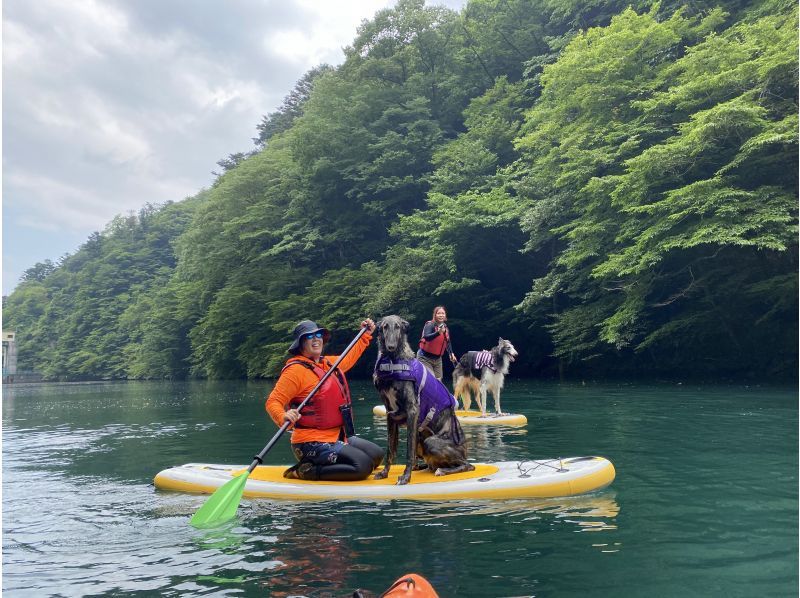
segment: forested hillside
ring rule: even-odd
[[[36,264],[7,301],[3,327],[18,330],[20,366],[56,379],[107,378],[260,377],[273,375],[285,358],[292,325],[309,317],[335,330],[334,349],[348,341],[361,317],[397,313],[409,318],[416,336],[436,303],[447,305],[457,353],[491,346],[499,335],[512,339],[521,354],[514,375],[585,377],[602,375],[775,379],[796,377],[798,365],[798,21],[795,1],[690,2],[533,0],[471,0],[460,13],[410,0],[402,0],[361,26],[340,67],[317,67],[301,80],[281,107],[257,124],[256,146],[220,161],[224,170],[212,187],[189,199],[118,218],[59,263]]]

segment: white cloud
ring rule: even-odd
[[[298,0],[297,5],[305,11],[308,18],[306,22],[294,29],[283,31],[267,36],[264,42],[269,51],[307,70],[321,63],[338,64],[343,56],[341,49],[354,40],[357,27],[363,19],[371,17],[377,11],[392,5],[394,1],[384,0],[342,0],[335,2],[318,2],[311,0]]]
[[[75,186],[42,175],[26,172],[17,172],[4,177],[4,183],[8,184],[11,193],[4,194],[4,206],[23,211],[16,221],[17,226],[28,227],[38,230],[57,232],[64,228],[79,232],[87,229],[91,232],[102,227],[108,219],[107,202],[104,198],[94,193],[87,186]]]
[[[103,228],[116,214],[138,209],[141,205],[181,199],[212,183],[216,161],[231,153],[250,150],[260,117],[275,110],[307,70],[321,63],[338,64],[343,60],[342,48],[352,42],[359,24],[396,0],[315,0],[198,2],[194,0],[37,0],[29,3],[21,0],[3,4],[3,148],[4,290],[8,292],[24,269],[43,259],[41,243],[25,262],[31,238],[53,243],[53,259],[57,259],[67,241]]]
[[[42,231],[60,232],[64,230],[89,233],[95,230],[101,230],[116,215],[137,209],[149,201],[147,197],[164,197],[180,200],[197,191],[192,180],[168,179],[161,180],[154,178],[144,181],[133,195],[119,197],[111,203],[107,194],[84,185],[77,186],[39,174],[27,172],[18,172],[4,178],[9,190],[4,197],[4,208],[23,212],[16,220],[16,225]],[[124,182],[133,186],[132,180]]]
[[[20,23],[4,21],[2,33],[2,50],[4,67],[9,68],[22,63],[23,59],[30,66],[35,65],[41,61],[43,54],[43,49],[30,32],[29,29]]]
[[[73,102],[66,104],[63,98],[48,93],[34,98],[25,114],[35,124],[46,126],[51,137],[70,145],[79,153],[85,154],[98,162],[129,163],[143,160],[150,153],[150,146],[141,126],[133,120],[115,112],[115,106],[89,89],[81,89],[74,92]],[[68,157],[74,159],[74,155]]]
[[[6,69],[23,69],[34,72],[50,68],[52,73],[65,71],[87,60],[99,59],[111,48],[119,48],[131,37],[124,12],[116,9],[109,4],[90,0],[73,0],[66,2],[55,0],[39,0],[27,4],[23,11],[25,19],[15,19],[16,12],[20,10],[18,6],[6,4],[3,11],[3,33],[11,33],[11,41],[3,39],[3,64]]]

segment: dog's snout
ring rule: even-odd
[[[391,327],[387,327],[384,331],[384,341],[388,350],[392,351],[396,350],[399,344],[400,337],[399,333],[399,329],[393,326]]]

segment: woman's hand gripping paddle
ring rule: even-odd
[[[234,478],[216,490],[206,502],[194,515],[190,521],[191,525],[198,528],[207,528],[214,527],[234,517],[236,513],[241,500],[246,482],[250,474],[262,462],[264,457],[271,449],[291,424],[287,420],[280,428],[265,447],[257,454],[246,472]],[[299,412],[315,394],[368,329],[364,326],[344,350],[329,370],[323,376],[297,408]]]

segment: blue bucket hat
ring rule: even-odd
[[[319,332],[323,332],[323,342],[327,343],[331,336],[329,330],[321,327],[318,327],[316,323],[310,320],[303,320],[297,324],[293,331],[294,340],[287,352],[297,355],[300,351],[302,337],[307,334]]]

